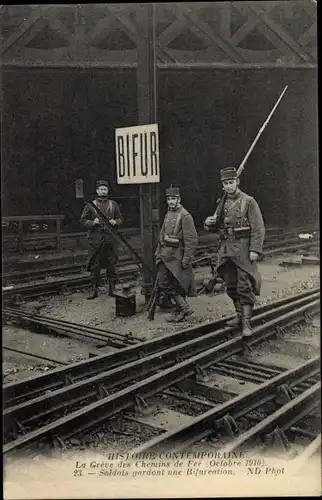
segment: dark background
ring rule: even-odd
[[[249,159],[241,179],[241,188],[259,201],[267,226],[277,226],[318,224],[317,107],[317,78],[315,69],[243,69],[187,70],[161,70],[158,75],[158,119],[160,135],[160,158],[162,179],[160,184],[161,216],[164,212],[164,190],[171,181],[181,187],[183,204],[193,215],[198,226],[214,209],[214,202],[220,193],[219,170],[227,166],[239,166],[253,140],[286,84],[289,88]],[[116,127],[137,125],[137,98],[136,75],[135,70],[86,69],[3,69],[2,160],[2,208],[3,216],[58,213],[65,214],[64,228],[80,229],[78,222],[83,203],[75,198],[74,180],[78,178],[84,179],[85,194],[93,194],[96,179],[108,178],[112,185],[111,196],[132,196],[138,194],[138,186],[116,186],[114,131]],[[126,226],[139,226],[139,201],[135,199],[119,199],[125,214]]]

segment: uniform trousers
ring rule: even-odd
[[[113,281],[117,279],[116,269],[116,265],[118,261],[118,258],[113,245],[108,241],[103,241],[97,249],[93,251],[93,255],[90,261],[89,269],[93,277],[98,278],[100,275],[100,269],[106,269],[106,278]]]
[[[158,264],[157,271],[157,276],[160,292],[162,294],[166,294],[170,296],[181,295],[183,298],[186,295],[184,290],[176,278],[162,261]]]
[[[242,305],[254,305],[255,301],[255,294],[254,296],[252,281],[250,275],[235,264],[232,260],[228,258],[225,263],[221,266],[220,270],[220,274],[226,283],[227,291],[228,296],[235,302],[238,302]]]

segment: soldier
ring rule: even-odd
[[[263,253],[263,244],[265,233],[265,228],[261,212],[256,200],[239,189],[239,181],[235,168],[223,168],[221,172],[221,180],[227,195],[224,207],[224,217],[222,226],[219,230],[220,238],[216,271],[225,281],[227,288],[227,293],[234,303],[236,312],[236,316],[232,321],[228,322],[229,326],[242,327],[242,337],[248,337],[252,335],[250,322],[255,299],[254,295],[260,295],[261,277],[258,271],[256,262]],[[211,231],[211,226],[217,223],[216,216],[210,216],[205,221],[205,228]]]
[[[113,296],[114,292],[115,284],[117,280],[116,269],[117,259],[117,244],[113,235],[111,235],[100,221],[93,209],[87,204],[83,211],[80,221],[83,226],[88,230],[88,239],[92,248],[88,259],[87,270],[91,272],[92,278],[92,293],[86,298],[93,299],[98,296],[98,287],[101,269],[106,269],[106,276],[109,283],[109,296]],[[116,202],[108,198],[109,185],[107,181],[101,180],[96,183],[96,191],[98,196],[93,202],[98,208],[107,218],[112,227],[116,228],[122,224],[123,220],[119,206]]]
[[[193,219],[187,210],[181,205],[181,201],[179,188],[171,187],[166,190],[166,198],[168,207],[168,211],[166,215],[160,232],[159,241],[155,254],[157,270],[157,279],[161,295],[167,295],[174,300],[176,309],[167,321],[174,322],[179,322],[194,312],[186,301],[186,296],[196,296],[196,291],[195,282],[192,267],[192,262],[196,249],[198,238]]]

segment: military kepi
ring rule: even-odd
[[[170,186],[166,190],[166,196],[180,196],[180,193],[179,188]]]
[[[225,168],[220,171],[221,181],[236,179],[237,177],[237,172],[235,168],[233,167],[228,167],[226,168]]]
[[[100,180],[96,182],[96,189],[101,186],[104,186],[109,187],[108,181],[104,180]]]

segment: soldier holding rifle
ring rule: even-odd
[[[275,111],[287,89],[287,85],[280,96],[254,140],[238,170],[234,168],[225,168],[221,170],[221,177],[224,193],[217,207],[215,214],[205,219],[205,228],[220,234],[218,257],[215,271],[226,281],[227,293],[234,303],[237,316],[232,321],[228,322],[229,326],[238,326],[242,328],[242,336],[246,338],[252,336],[252,331],[250,322],[256,295],[260,295],[261,277],[257,267],[257,261],[262,254],[265,231],[264,223],[260,209],[256,200],[239,189],[239,179],[245,164],[261,135]]]
[[[87,203],[81,216],[80,222],[88,231],[88,239],[91,246],[91,250],[87,266],[87,270],[91,272],[92,278],[92,293],[86,298],[93,299],[98,296],[98,287],[101,269],[106,269],[106,276],[109,283],[109,295],[113,297],[116,280],[117,282],[116,267],[118,258],[115,238],[113,236],[106,226],[101,222],[94,209]],[[114,201],[109,199],[108,194],[109,186],[106,180],[101,180],[96,183],[97,198],[92,202],[102,213],[114,229],[118,228],[123,222],[123,218],[118,204]]]
[[[169,187],[166,191],[166,197],[168,208],[161,230],[158,244],[155,255],[157,270],[157,282],[161,297],[166,294],[174,300],[176,308],[175,312],[168,319],[169,322],[179,322],[189,316],[194,312],[188,304],[186,300],[186,296],[196,296],[196,289],[192,266],[192,262],[196,249],[198,241],[198,237],[192,217],[186,209],[181,205],[181,201],[179,189],[174,187]]]
[[[241,326],[243,337],[252,336],[250,321],[255,300],[254,295],[260,295],[261,279],[256,262],[262,254],[265,231],[262,215],[257,202],[250,196],[239,189],[239,181],[236,168],[225,168],[220,171],[223,188],[227,195],[223,210],[224,216],[221,227],[219,228],[220,238],[220,243],[216,268],[217,273],[224,279],[227,289],[227,293],[234,303],[237,316],[228,326]],[[208,229],[217,222],[217,215],[207,217],[204,228]]]

